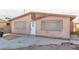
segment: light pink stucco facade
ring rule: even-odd
[[[36,30],[37,34],[38,35],[39,35],[51,37],[55,37],[66,38],[70,38],[70,18],[68,17],[64,17],[60,16],[62,17],[58,16],[48,16],[50,17],[46,17],[38,20],[36,22],[37,26],[36,24],[37,28],[36,26],[37,32]],[[44,20],[63,20],[63,31],[41,31],[41,21]]]
[[[20,34],[18,33],[23,34],[30,34],[30,25],[31,19],[31,15],[27,15],[29,16],[26,16],[19,18],[16,20],[16,19],[11,21],[10,24],[11,22],[11,31],[12,33],[16,33]],[[26,23],[26,29],[21,29],[23,30],[17,29],[14,28],[14,23],[18,21],[25,21]]]
[[[36,34],[35,35],[45,36],[50,37],[63,38],[68,38],[66,39],[70,38],[70,35],[72,31],[72,25],[71,27],[72,22],[70,17],[66,16],[63,16],[55,15],[53,16],[49,16],[35,20],[34,20],[36,23]],[[11,24],[11,32],[14,33],[27,34],[32,34],[30,33],[31,31],[31,20],[32,22],[31,14],[27,15],[26,16],[15,19],[10,22]],[[45,19],[46,21],[49,20],[62,20],[63,22],[63,30],[61,31],[42,31],[41,28],[41,21],[44,21]],[[14,28],[15,21],[16,23],[18,21],[25,21],[26,23],[26,29],[21,30],[17,29]],[[36,15],[37,17],[39,16],[37,15]]]

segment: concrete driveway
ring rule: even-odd
[[[29,35],[23,35],[9,34],[11,35],[7,35],[2,38],[0,38],[0,49],[25,49],[34,50],[32,49],[36,50],[34,49],[39,50],[48,50],[46,49],[51,50],[59,50],[57,49],[62,50],[66,50],[64,49],[69,50],[73,49],[73,45],[68,44],[70,45],[64,45],[64,46],[60,44],[62,43],[71,42],[75,42],[73,41],[65,40],[55,39],[42,37],[38,37]],[[78,41],[78,43],[79,43],[79,42]]]

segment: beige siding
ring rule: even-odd
[[[0,28],[6,26],[6,23],[0,23]]]
[[[0,31],[3,31],[5,33],[10,33],[11,31],[10,25],[7,25],[7,22],[0,22]]]

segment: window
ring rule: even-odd
[[[16,21],[14,24],[15,29],[23,29],[21,30],[26,29],[26,22],[24,21]]]
[[[49,20],[47,21],[42,21],[41,24],[41,30],[48,31],[62,31],[63,29],[63,21],[61,20]]]

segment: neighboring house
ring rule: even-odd
[[[79,36],[79,23],[74,23],[73,26],[73,33],[71,34]]]
[[[72,20],[77,16],[72,15],[68,15],[58,14],[47,13],[37,12],[31,12],[27,13],[23,15],[16,17],[10,20],[11,28],[11,32],[14,33],[26,34],[30,34],[44,36],[50,37],[63,38],[68,38],[66,39],[70,38],[71,32],[73,31],[72,27],[73,28],[72,24]]]
[[[74,32],[79,32],[79,23],[74,23]]]
[[[10,23],[7,21],[0,19],[0,31],[4,32],[5,33],[10,33],[11,31],[10,27]]]

